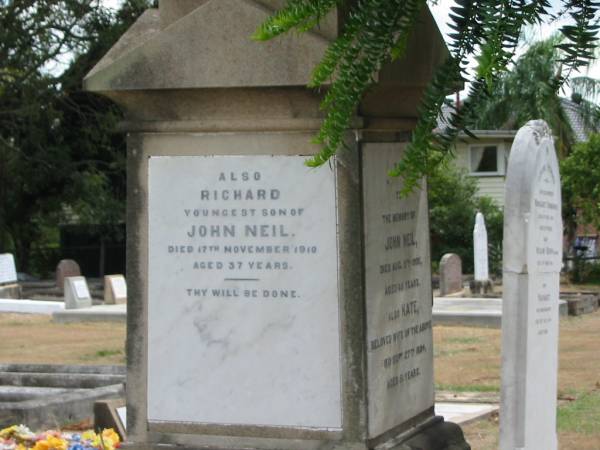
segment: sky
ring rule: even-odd
[[[448,41],[447,36],[451,30],[448,25],[449,17],[450,7],[454,5],[454,0],[439,0],[437,4],[429,7],[443,36]],[[550,23],[543,23],[537,26],[527,30],[527,38],[533,42],[546,39],[558,32],[561,27],[569,22],[569,18],[565,17],[560,20]],[[600,79],[600,64],[595,63],[582,73],[578,74]],[[558,8],[561,3],[560,1],[551,0],[550,3],[556,12]],[[561,96],[570,97],[571,91],[567,86]],[[517,55],[521,54],[527,49],[524,45],[517,50]],[[461,97],[466,97],[466,88],[461,93]]]

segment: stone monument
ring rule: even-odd
[[[81,276],[81,271],[79,266],[77,262],[73,260],[69,259],[64,259],[59,262],[56,269],[56,284],[59,289],[64,290],[64,283],[65,278],[70,277],[77,277]]]
[[[92,300],[86,280],[84,277],[66,277],[64,281],[64,289],[65,309],[75,309],[84,308],[92,306]]]
[[[282,2],[278,0],[162,0],[158,10],[148,10],[86,77],[85,88],[108,96],[121,105],[127,116],[122,128],[128,131],[128,332],[127,447],[139,449],[203,448],[240,449],[358,449],[410,445],[426,449],[468,449],[459,427],[434,416],[433,363],[427,202],[425,185],[406,199],[399,195],[403,180],[386,178],[387,171],[401,158],[417,115],[418,102],[437,65],[447,57],[447,51],[429,12],[425,10],[405,58],[380,70],[378,84],[366,96],[346,138],[346,150],[322,169],[308,169],[302,162],[319,149],[309,142],[320,126],[322,94],[306,89],[311,71],[337,33],[341,12],[323,18],[317,30],[264,43],[253,42],[248,37]]]
[[[460,257],[457,254],[449,253],[442,256],[440,263],[439,269],[440,279],[440,296],[443,296],[451,294],[458,293],[463,291],[462,268],[462,262]]]
[[[504,290],[502,319],[502,384],[500,416],[500,450],[528,449],[557,450],[556,421],[557,393],[559,302],[559,278],[562,262],[561,186],[556,155],[551,131],[544,121],[531,121],[518,131],[513,144],[508,165],[506,182],[503,253],[504,257],[503,280]]]
[[[17,299],[21,297],[21,289],[18,280],[14,257],[10,252],[5,254],[0,254],[0,298]]]
[[[487,232],[484,217],[481,212],[477,212],[473,233],[474,265],[474,279],[470,284],[470,289],[472,294],[484,294],[493,291],[493,284],[489,277],[488,243]]]
[[[104,277],[104,304],[123,304],[127,302],[127,288],[126,281],[123,275],[108,275]]]

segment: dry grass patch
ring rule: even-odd
[[[434,337],[435,375],[437,390],[460,391],[482,391],[486,392],[499,390],[500,382],[500,330],[484,328],[435,326],[433,331]]]
[[[558,388],[560,397],[573,400],[561,402],[558,414],[558,437],[560,450],[600,450],[600,358],[598,350],[598,344],[600,336],[600,310],[595,313],[577,317],[562,318],[560,323],[559,366]],[[497,329],[435,326],[434,331],[435,359],[435,378],[437,388],[442,390],[465,391],[499,391],[500,383],[500,352],[501,332]],[[474,450],[497,450],[499,430],[497,416],[465,425],[463,430],[468,441]]]
[[[125,340],[125,324],[117,323],[76,323],[68,324],[52,323],[50,316],[0,313],[0,363],[41,363],[60,364],[125,364],[124,346]]]

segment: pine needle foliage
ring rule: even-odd
[[[451,153],[455,139],[460,132],[469,133],[467,126],[477,104],[490,95],[501,74],[507,71],[514,57],[523,27],[556,18],[547,0],[455,0],[449,16],[449,24],[452,29],[450,47],[451,57],[438,68],[423,97],[419,110],[420,116],[403,159],[390,170],[390,175],[404,177],[404,193],[412,192],[422,177],[432,173]],[[363,95],[375,82],[375,76],[384,64],[403,57],[412,31],[418,25],[419,12],[427,4],[427,0],[289,0],[284,8],[275,13],[255,32],[254,39],[267,40],[292,30],[304,32],[318,24],[320,19],[336,7],[344,7],[348,13],[339,37],[330,45],[322,60],[314,70],[309,86],[315,88],[329,85],[321,106],[326,114],[320,130],[314,140],[321,145],[321,151],[305,163],[310,166],[320,166],[329,160],[343,145],[343,135],[350,125]],[[600,2],[562,0],[560,14],[570,16],[571,23],[560,28],[564,38],[559,45],[565,75],[556,79],[552,88],[557,89],[568,80],[570,73],[588,64],[594,57],[594,49],[597,44],[599,27],[597,23]],[[459,110],[454,110],[440,132],[435,132],[445,98],[459,83],[470,82],[468,98]],[[469,59],[475,57],[477,64],[475,71],[467,70]]]

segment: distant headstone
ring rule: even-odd
[[[104,304],[119,304],[126,303],[127,299],[127,288],[126,281],[123,275],[107,275],[104,279]]]
[[[85,277],[66,277],[64,283],[64,287],[65,309],[75,309],[88,307],[92,306],[92,300]]]
[[[64,259],[59,262],[56,269],[56,284],[59,289],[64,289],[65,278],[70,277],[77,277],[81,276],[81,271],[79,266],[77,262],[73,260],[69,259]]]
[[[440,274],[440,295],[443,296],[454,293],[459,292],[463,290],[462,275],[462,262],[460,257],[457,254],[450,253],[443,255],[440,264],[439,272]]]
[[[489,279],[488,247],[488,242],[487,231],[483,214],[477,211],[475,224],[473,232],[474,252],[474,278],[478,281],[485,281]]]
[[[476,215],[475,225],[473,231],[474,265],[474,279],[470,284],[470,289],[472,294],[479,294],[491,292],[493,289],[493,285],[489,277],[488,244],[487,232],[484,217],[479,211]]]
[[[504,258],[503,278],[504,290],[502,321],[502,397],[500,421],[500,449],[553,450],[557,448],[556,423],[557,389],[559,300],[559,279],[562,257],[562,230],[560,177],[551,131],[544,121],[531,121],[518,131],[513,144],[507,171],[505,201],[503,254]]]
[[[17,276],[14,258],[13,254],[7,253],[5,254],[0,254],[0,285],[5,284],[9,284],[17,282]]]

